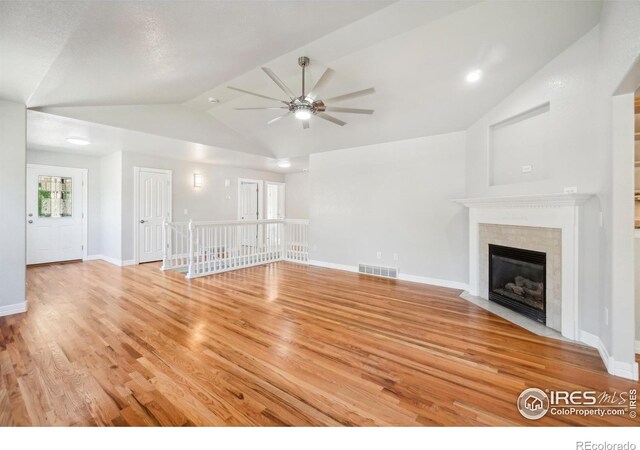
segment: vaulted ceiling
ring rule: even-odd
[[[310,153],[465,129],[531,75],[597,24],[601,6],[600,2],[476,2],[375,2],[371,1],[181,2],[0,2],[0,98],[23,102],[34,111],[29,114],[29,146],[42,149],[71,150],[64,137],[70,129],[95,141],[98,154],[116,150],[149,152],[183,159],[242,160],[238,165],[249,165],[247,155],[255,155],[254,167],[271,168],[278,157],[302,162]],[[325,97],[375,86],[376,94],[340,105],[376,109],[372,116],[333,114],[348,123],[344,128],[312,117],[310,129],[303,130],[299,121],[291,116],[267,126],[267,121],[282,113],[275,111],[236,111],[236,107],[275,106],[273,102],[226,89],[229,84],[280,99],[282,92],[259,68],[269,66],[293,89],[298,90],[301,76],[296,57],[304,55],[311,59],[309,85],[329,66],[335,74],[321,95]],[[479,84],[467,85],[464,74],[473,69],[481,69],[485,75]],[[209,97],[220,99],[220,103],[210,104]]]

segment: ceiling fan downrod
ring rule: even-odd
[[[302,93],[301,100],[303,100],[306,98],[305,79],[305,70],[306,66],[308,66],[310,62],[309,58],[305,56],[302,56],[298,58],[298,64],[301,66],[302,70]]]

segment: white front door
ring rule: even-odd
[[[163,260],[163,219],[170,220],[171,190],[171,180],[170,173],[165,171],[155,171],[151,169],[140,169],[138,179],[138,224],[138,259],[140,263]]]
[[[83,258],[83,179],[84,169],[30,165],[27,168],[27,264],[38,264],[62,261],[78,260]]]

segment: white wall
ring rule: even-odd
[[[204,220],[236,220],[238,204],[238,178],[244,178],[284,182],[284,175],[278,173],[200,163],[189,162],[171,159],[159,158],[141,154],[125,152],[122,158],[122,254],[125,261],[133,259],[134,209],[134,166],[173,170],[173,221]],[[203,177],[203,187],[198,189],[193,188],[193,173],[201,173]],[[230,187],[225,187],[225,179],[230,179]],[[186,208],[188,213],[184,214]]]
[[[594,144],[597,139],[597,119],[593,113],[593,93],[597,85],[598,29],[590,32],[528,80],[467,130],[467,193],[469,197],[478,197],[554,193],[562,192],[565,186],[576,186],[580,192],[597,192],[601,187],[602,181],[599,175],[599,148]],[[529,182],[524,181],[527,174],[516,173],[512,175],[516,182],[509,184],[490,185],[487,178],[489,170],[489,126],[540,105],[550,102],[547,144],[550,151],[546,179]],[[538,175],[535,163],[530,177]],[[507,174],[501,174],[501,178],[509,178]]]
[[[5,315],[24,311],[26,307],[25,284],[26,244],[26,195],[25,191],[26,177],[26,110],[24,105],[0,100],[0,210],[3,216],[0,222],[0,315]]]
[[[468,214],[466,209],[449,200],[465,196],[465,133],[461,132],[314,154],[310,158],[310,260],[355,267],[359,263],[371,263],[398,267],[401,275],[427,278],[435,284],[466,284],[468,280]],[[375,254],[382,251],[382,257],[379,261]],[[393,254],[398,254],[399,261],[394,261]]]
[[[299,173],[286,174],[285,179],[286,186],[285,191],[285,206],[286,212],[285,217],[292,219],[308,219],[309,215],[309,172],[301,172]]]
[[[611,244],[606,247],[608,293],[605,302],[610,311],[610,320],[602,333],[607,340],[607,348],[616,365],[634,365],[634,346],[633,255],[633,145],[633,123],[627,115],[633,114],[632,94],[640,83],[640,34],[637,27],[640,22],[640,2],[604,2],[600,26],[600,65],[599,96],[603,134],[599,143],[605,156],[602,168],[609,176],[606,192],[608,196],[604,201],[606,242]],[[633,86],[622,90],[627,94],[626,99],[613,96],[620,92],[621,82],[633,80]]]
[[[101,240],[101,254],[117,263],[123,261],[122,252],[122,206],[123,202],[122,175],[122,164],[123,156],[122,152],[115,152],[101,158],[100,163],[100,200]]]
[[[88,193],[87,206],[87,234],[88,256],[101,254],[101,231],[100,227],[101,217],[100,205],[101,201],[100,176],[101,169],[99,157],[65,153],[27,149],[27,163],[77,168],[83,168],[88,170],[87,179],[87,189]]]

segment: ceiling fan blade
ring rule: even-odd
[[[369,88],[363,90],[357,91],[323,100],[325,104],[333,102],[338,102],[363,96],[375,93],[375,88]]]
[[[327,82],[330,79],[334,72],[331,68],[327,68],[307,95],[308,98],[317,99],[318,93],[321,89]]]
[[[363,114],[373,114],[374,110],[370,109],[363,109],[344,107],[336,107],[326,106],[324,111],[329,111],[346,113]]]
[[[284,106],[280,107],[250,107],[234,108],[237,110],[271,110],[284,109],[288,109],[288,107]]]
[[[288,112],[284,114],[268,121],[267,124],[269,125],[289,115],[291,113],[289,112]]]
[[[324,113],[320,112],[319,112],[315,114],[315,115],[323,119],[343,127],[346,123],[334,117]]]
[[[262,66],[262,70],[281,88],[292,100],[296,98],[295,94],[283,83],[271,69]]]
[[[284,103],[288,103],[286,101],[279,99],[267,96],[249,91],[242,89],[230,86],[228,86],[228,90],[229,89],[237,91],[251,95],[263,98],[280,102]]]
[[[310,126],[308,118],[307,120],[303,120],[302,123],[303,129],[308,129]]]

